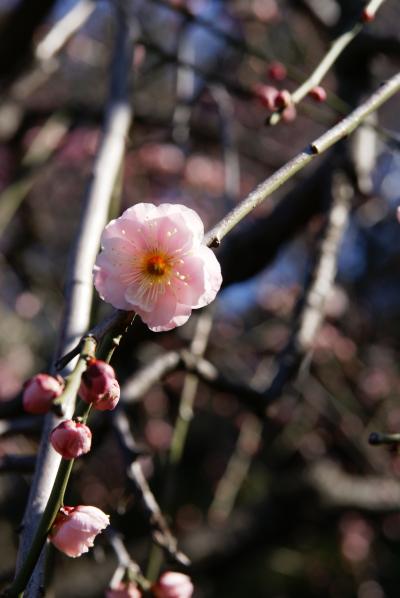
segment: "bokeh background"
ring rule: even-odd
[[[137,444],[150,454],[140,459],[151,487],[160,500],[168,493],[168,516],[182,548],[190,556],[197,597],[310,598],[397,598],[400,584],[400,462],[396,446],[369,446],[370,432],[400,432],[399,382],[400,230],[395,211],[400,202],[400,116],[398,96],[390,99],[368,123],[293,178],[226,238],[218,251],[225,283],[214,307],[205,356],[231,384],[261,392],[268,388],[298,322],[299,303],[312,271],[337,180],[350,199],[349,219],[339,250],[337,278],[326,301],[325,318],[300,369],[299,363],[269,407],[265,426],[247,409],[240,391],[199,382],[187,444],[168,491],[168,453],[186,372],[172,372],[139,397],[132,397],[125,385],[124,404]],[[346,49],[323,82],[329,97],[324,105],[305,98],[294,121],[266,127],[267,110],[253,92],[257,83],[294,90],[322,58],[330,43],[360,12],[364,3],[356,0],[193,0],[133,2],[130,14],[138,34],[133,63],[132,105],[135,111],[119,186],[121,193],[110,217],[139,201],[182,203],[197,210],[208,229],[252,189],[363,100],[398,69],[400,54],[400,7],[396,0],[387,0],[370,23]],[[0,1],[0,28],[0,396],[3,406],[17,397],[25,380],[51,363],[62,311],[65,274],[100,136],[107,96],[115,22],[112,4],[99,0],[83,25],[52,59],[34,58],[34,48],[75,3],[71,0],[45,1],[39,11],[31,1]],[[112,525],[121,532],[131,555],[145,570],[150,548],[149,526],[141,508],[130,492],[111,418],[94,418],[95,449],[77,464],[69,494],[70,501],[94,504],[111,514]],[[0,424],[1,581],[5,583],[12,577],[21,522],[40,434],[40,419],[26,421],[22,413],[10,421],[5,407]],[[76,561],[51,553],[48,594],[63,598],[103,596],[117,562],[106,537],[99,538],[92,552]],[[149,333],[137,318],[117,354],[113,363],[124,386],[139,369],[167,352],[189,347],[201,314],[195,313],[186,326],[166,334]],[[283,81],[271,81],[268,68],[277,60],[289,69]],[[110,311],[98,299],[93,307],[93,323]]]

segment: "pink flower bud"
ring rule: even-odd
[[[290,104],[282,113],[282,120],[287,123],[289,123],[295,120],[297,116],[297,112],[296,108],[294,104]]]
[[[59,424],[52,432],[50,438],[53,447],[57,452],[61,454],[64,459],[72,459],[77,458],[90,451],[92,436],[90,428],[86,425],[72,420],[66,420]]]
[[[114,369],[104,361],[94,359],[89,362],[89,366],[82,376],[82,379],[79,391],[79,395],[81,399],[88,403],[92,403],[94,408],[101,411],[114,409],[118,402],[120,397],[120,390],[118,382],[115,377]]]
[[[43,414],[48,412],[52,405],[53,400],[62,394],[64,387],[64,383],[60,377],[54,377],[44,373],[39,373],[26,382],[24,386],[23,399],[23,407],[26,412],[34,414]]]
[[[141,598],[142,594],[136,585],[132,582],[128,583],[120,582],[117,587],[113,588],[109,588],[106,592],[106,598]]]
[[[364,8],[361,15],[361,21],[365,23],[372,22],[375,18],[375,12],[372,10],[368,8]]]
[[[309,96],[314,100],[317,102],[322,102],[326,101],[327,97],[327,95],[325,89],[321,86],[314,86],[309,92]]]
[[[61,508],[56,518],[49,536],[50,541],[62,552],[71,557],[78,557],[87,552],[93,545],[96,536],[109,525],[109,516],[96,507],[81,505],[76,507],[65,506]]]
[[[152,589],[156,598],[191,598],[193,591],[193,585],[190,579],[187,575],[177,572],[168,571],[163,573]]]
[[[253,88],[255,94],[259,100],[261,104],[271,111],[275,110],[275,101],[278,94],[278,90],[274,87],[260,84],[256,84]]]
[[[287,75],[287,70],[285,66],[285,65],[280,62],[277,61],[270,64],[268,68],[267,73],[270,79],[274,81],[281,81],[285,79]]]
[[[275,99],[275,108],[278,109],[282,109],[286,108],[292,104],[291,94],[288,90],[284,89],[284,90],[279,91]]]

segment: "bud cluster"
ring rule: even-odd
[[[96,409],[101,411],[114,409],[118,402],[120,397],[120,388],[116,378],[114,369],[106,362],[95,359],[89,361],[88,366],[82,377],[79,393],[80,398],[86,402],[91,404]]]

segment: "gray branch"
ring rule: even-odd
[[[99,244],[100,236],[106,222],[113,189],[122,160],[132,114],[129,95],[129,75],[132,63],[133,37],[129,30],[125,16],[118,12],[117,20],[118,24],[111,75],[111,85],[110,94],[102,138],[93,168],[93,172],[84,204],[83,212],[66,283],[66,304],[62,322],[59,342],[54,361],[73,347],[89,327],[93,290],[92,271]],[[49,433],[59,421],[54,414],[46,417],[35,473],[25,514],[18,558],[18,567],[22,563],[29,549],[31,541],[47,502],[61,459],[50,446],[48,442]],[[40,596],[43,583],[44,550],[25,593],[28,598]],[[67,417],[72,415],[74,405],[72,401],[65,405]]]

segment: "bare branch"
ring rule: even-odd
[[[400,510],[400,485],[397,480],[380,476],[357,476],[348,474],[332,461],[325,459],[311,465],[306,475],[308,480],[318,491],[325,502],[330,506],[355,507],[371,511],[381,511]]]
[[[371,0],[365,7],[356,22],[352,24],[350,28],[344,32],[333,41],[329,50],[311,74],[291,95],[291,102],[296,105],[308,94],[311,89],[319,84],[334,63],[343,51],[355,37],[359,34],[363,27],[362,15],[367,10],[372,16],[385,0]],[[282,111],[275,111],[267,120],[267,124],[272,125],[276,125],[281,119]]]
[[[152,531],[152,535],[155,542],[166,551],[170,558],[179,563],[187,566],[190,562],[187,556],[178,550],[176,538],[172,534],[157,502],[151,490],[143,473],[142,468],[137,459],[139,453],[130,428],[128,419],[121,409],[117,409],[114,414],[113,423],[119,444],[123,452],[127,465],[127,477],[134,495],[139,499],[145,513],[148,518]]]
[[[367,116],[378,108],[400,90],[400,72],[382,86],[365,102],[355,109],[352,113],[313,142],[304,150],[262,183],[254,190],[235,208],[230,212],[205,235],[204,243],[210,246],[218,246],[225,235],[230,231],[253,210],[267,199],[271,194],[312,161],[315,157],[331,147],[340,140],[349,135]]]
[[[102,139],[94,166],[92,178],[85,201],[85,205],[66,285],[66,306],[62,324],[58,350],[55,355],[55,362],[60,354],[70,350],[77,342],[88,328],[93,289],[92,280],[92,269],[98,249],[100,234],[106,222],[109,203],[119,168],[122,160],[125,143],[131,120],[131,111],[128,79],[132,62],[133,40],[124,16],[118,13],[118,29],[115,46],[110,95]],[[19,568],[29,549],[32,539],[48,500],[57,472],[61,457],[50,448],[48,441],[49,434],[59,420],[53,414],[46,418],[35,476],[32,483],[30,495],[25,514],[18,561]],[[28,588],[32,595],[37,595],[43,582],[43,551]],[[67,416],[73,412],[74,400],[65,405]]]

